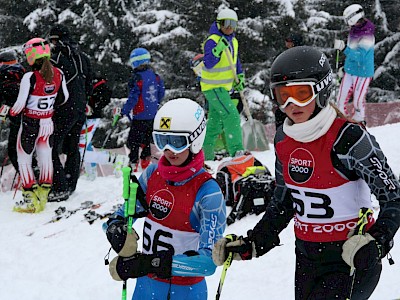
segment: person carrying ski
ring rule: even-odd
[[[150,164],[151,158],[151,153],[150,144],[152,141],[152,129],[154,117],[158,109],[160,103],[165,94],[164,82],[158,74],[151,68],[150,64],[151,56],[149,51],[144,48],[135,48],[130,54],[129,62],[133,70],[133,74],[128,83],[128,87],[129,91],[128,98],[121,111],[116,110],[116,114],[121,114],[127,116],[131,122],[131,125],[127,141],[127,145],[130,150],[129,156],[131,168],[133,172],[139,171],[139,166],[143,171]],[[139,156],[139,149],[143,149],[142,150]]]
[[[375,26],[371,21],[365,18],[365,14],[361,5],[357,4],[353,4],[344,9],[343,16],[346,23],[350,26],[350,30],[347,42],[347,47],[343,40],[335,39],[334,48],[339,51],[344,51],[345,56],[344,73],[340,86],[337,101],[338,107],[346,116],[350,116],[356,121],[365,123],[365,107],[367,91],[374,74],[374,54],[375,36],[374,38]],[[353,112],[348,112],[347,105],[352,97],[353,101]]]
[[[242,132],[240,124],[240,116],[234,104],[231,100],[229,92],[233,89],[237,91],[243,91],[245,84],[245,79],[238,53],[238,42],[235,36],[235,30],[238,24],[238,17],[235,11],[231,9],[225,8],[218,13],[216,21],[212,23],[209,31],[210,35],[207,39],[204,45],[204,66],[202,70],[200,83],[201,89],[208,103],[208,111],[207,132],[204,144],[205,160],[213,160],[215,143],[220,133],[224,132],[226,142],[227,150],[232,157],[238,153],[243,154],[244,150],[242,138]],[[229,55],[234,65],[239,82],[235,82],[234,75],[231,69],[227,55]]]
[[[50,59],[50,48],[48,42],[41,38],[33,38],[24,44],[23,48],[28,62],[32,69],[32,71],[25,73],[22,78],[17,99],[15,103],[10,110],[10,116],[16,116],[21,113],[21,123],[17,138],[17,148],[19,171],[22,182],[22,190],[23,200],[19,202],[15,205],[14,210],[18,212],[37,213],[43,210],[47,202],[47,198],[53,181],[53,170],[52,157],[53,137],[54,125],[52,119],[54,112],[54,108],[67,102],[69,96],[64,75],[62,71],[51,64]],[[37,183],[32,168],[32,158],[34,151],[36,154],[40,175]]]
[[[382,268],[381,260],[393,247],[393,239],[400,225],[400,186],[375,138],[362,126],[347,119],[329,103],[329,98],[333,76],[327,57],[320,51],[308,46],[299,46],[287,50],[277,57],[271,67],[271,97],[287,114],[284,125],[279,128],[274,140],[276,157],[275,167],[276,185],[274,197],[268,205],[265,214],[253,229],[248,232],[247,237],[236,237],[232,243],[225,238],[218,240],[213,250],[213,260],[218,265],[222,265],[230,252],[236,260],[247,260],[264,255],[275,247],[280,245],[279,234],[294,217],[296,265],[295,278],[295,299],[369,299],[378,283]],[[380,203],[379,215],[375,221],[372,215],[371,191]]]
[[[226,209],[222,193],[216,181],[203,169],[204,155],[202,148],[206,131],[206,121],[204,111],[198,103],[188,99],[181,98],[169,101],[160,108],[155,117],[153,128],[153,138],[158,149],[164,153],[157,164],[150,164],[139,178],[140,187],[145,194],[144,198],[149,208],[149,212],[145,218],[143,233],[143,253],[137,253],[137,233],[127,234],[122,208],[103,225],[112,248],[119,254],[110,264],[110,273],[115,280],[126,280],[130,278],[137,278],[136,285],[132,299],[207,300],[207,285],[204,277],[214,274],[216,268],[211,257],[212,248],[215,242],[222,237],[226,224]],[[137,211],[143,211],[143,205],[137,205]],[[139,190],[137,194],[141,198]]]
[[[19,115],[14,117],[8,115],[9,110],[14,104],[18,96],[21,80],[26,70],[18,61],[16,50],[11,50],[0,53],[0,119],[4,120],[7,116],[10,120],[9,127],[9,132],[7,148],[7,154],[15,170],[18,171],[17,144],[17,137],[21,122],[21,119]]]

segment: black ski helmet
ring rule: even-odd
[[[310,46],[297,46],[289,49],[280,54],[274,61],[271,67],[271,93],[273,100],[274,98],[272,91],[274,85],[283,84],[289,82],[316,82],[316,103],[319,108],[325,107],[328,103],[333,77],[331,68],[327,58],[324,53]]]
[[[54,39],[57,40],[66,41],[70,40],[70,34],[69,29],[65,26],[61,24],[55,24],[50,30],[48,39],[50,40]]]
[[[0,53],[0,63],[6,62],[10,62],[18,60],[17,59],[17,54],[15,50],[8,50],[10,51],[5,51]]]
[[[286,37],[285,41],[288,42],[292,42],[294,47],[298,46],[302,46],[303,44],[303,38],[301,34],[299,33],[292,32]]]

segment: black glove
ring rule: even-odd
[[[113,279],[119,281],[126,280],[130,278],[136,278],[144,276],[153,273],[159,278],[167,279],[171,277],[172,261],[172,251],[161,251],[154,254],[147,254],[137,253],[130,257],[122,257],[118,256],[114,258],[111,262],[109,266],[109,270],[111,275]]]
[[[349,239],[344,243],[342,255],[343,260],[351,267],[358,269],[369,269],[375,267],[380,260],[387,255],[393,246],[393,239],[388,236],[389,230],[386,224],[379,219],[364,235],[351,235],[355,232],[349,232]],[[388,263],[392,263],[390,259]]]
[[[369,233],[362,235],[354,235],[349,238],[343,245],[343,249],[342,256],[343,260],[351,267],[361,270],[369,269],[375,267],[382,257],[382,245],[375,240]]]
[[[135,230],[132,227],[132,232],[130,233],[127,232],[127,226],[124,222],[120,220],[116,221],[114,220],[108,227],[106,233],[107,238],[111,245],[113,249],[119,256],[124,257],[129,257],[133,255],[137,252],[138,244],[137,246],[137,241],[139,238]]]
[[[278,234],[273,231],[267,232],[266,232],[259,228],[259,227],[258,223],[255,228],[253,230],[249,230],[248,233],[248,237],[252,242],[254,244],[255,252],[255,257],[259,257],[265,254],[275,247],[280,245],[280,240]]]

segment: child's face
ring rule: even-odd
[[[297,105],[293,103],[289,103],[289,105],[285,107],[285,112],[290,119],[296,124],[305,122],[309,120],[315,109],[316,104],[314,99],[312,102],[307,105],[303,107],[297,106]]]
[[[187,159],[189,156],[189,149],[187,149],[180,153],[175,153],[168,149],[164,151],[164,155],[168,161],[172,166],[179,166],[183,164]]]
[[[226,35],[230,35],[234,32],[234,28],[230,27],[231,26],[227,27],[221,26],[221,31]]]

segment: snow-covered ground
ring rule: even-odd
[[[44,225],[54,214],[54,210],[61,205],[71,209],[79,207],[81,202],[91,200],[97,203],[105,202],[96,210],[100,213],[105,211],[117,203],[122,203],[122,180],[111,176],[98,178],[93,182],[80,179],[76,191],[66,203],[49,203],[43,213],[33,215],[12,213],[14,191],[0,194],[0,299],[31,300],[53,299],[62,300],[100,300],[121,299],[122,284],[111,279],[103,259],[109,249],[109,245],[101,228],[102,221],[98,220],[91,225],[83,220],[83,211],[78,212],[69,218],[58,222]],[[220,300],[227,299],[294,299],[294,237],[291,223],[280,235],[283,246],[274,249],[263,257],[246,262],[234,262],[228,271]],[[396,264],[390,266],[385,258],[384,267],[380,282],[371,300],[388,300],[400,297],[400,232],[395,238],[395,245],[391,253]],[[400,131],[400,123],[369,129],[375,135],[396,174],[400,174],[400,141],[396,133]],[[248,216],[227,228],[226,233],[245,234],[247,230],[253,227],[261,216]],[[207,279],[209,291],[209,298],[214,300],[222,268],[218,268],[216,273]],[[273,171],[274,166],[273,150],[253,154]],[[135,284],[135,280],[128,280],[128,299],[130,299]],[[136,231],[141,232],[142,221],[138,221],[135,225]],[[211,167],[216,168],[218,163],[212,162]],[[21,198],[21,193],[17,192],[16,199]],[[111,258],[115,255],[112,251]]]

